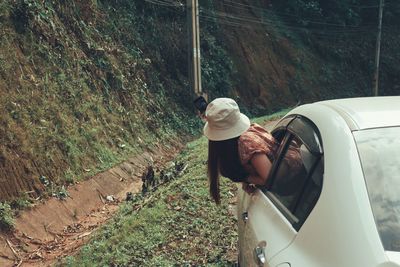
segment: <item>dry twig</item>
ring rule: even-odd
[[[19,255],[18,254],[12,246],[11,242],[7,239],[6,240],[7,244],[13,253],[16,258],[16,259],[20,259]]]
[[[103,204],[105,204],[104,195],[99,191],[101,190],[97,189],[96,190],[98,193],[100,199]]]

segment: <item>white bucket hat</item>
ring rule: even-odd
[[[237,104],[233,99],[227,98],[217,98],[208,104],[207,108],[205,112],[206,118],[206,123],[204,127],[204,134],[209,140],[216,141],[220,141],[229,139],[237,137],[249,129],[250,125],[250,121],[248,117],[240,112],[239,108]]]

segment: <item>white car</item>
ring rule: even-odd
[[[238,199],[239,243],[239,266],[300,267],[400,267],[400,97],[367,97],[361,98],[330,100],[305,105],[295,108],[277,123],[272,131],[280,146],[266,187],[257,189],[255,193],[250,195],[239,189]]]

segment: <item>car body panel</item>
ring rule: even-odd
[[[244,230],[243,241],[248,246],[241,248],[246,253],[242,255],[243,257],[242,262],[246,262],[246,266],[257,266],[257,260],[254,254],[254,249],[264,241],[267,243],[264,249],[266,260],[268,261],[281,250],[289,245],[293,240],[296,233],[292,226],[267,197],[258,189],[254,194],[250,195],[244,193],[241,197],[245,198],[246,205],[242,207],[242,212],[247,212],[248,220],[245,222],[242,215],[240,219],[240,227]],[[273,224],[278,226],[273,228],[267,226]],[[261,239],[257,237],[264,237]]]
[[[355,161],[348,161],[349,156],[338,157],[338,155],[357,155],[357,150],[350,131],[342,117],[328,107],[320,106],[316,114],[311,106],[303,106],[296,111],[314,122],[320,131],[323,142],[325,163],[323,187],[320,197],[312,212],[300,230],[291,246],[294,249],[287,253],[283,252],[272,263],[281,261],[296,262],[294,266],[337,267],[374,266],[386,260],[377,231],[369,231],[376,228],[367,193],[359,160]],[[354,247],[359,247],[359,251],[354,255]],[[310,236],[319,237],[311,240]],[[306,260],[312,258],[312,263]],[[358,234],[365,232],[369,235]]]
[[[398,125],[400,125],[399,119],[400,117],[400,109],[397,107],[400,103],[400,96],[395,97],[370,97],[371,101],[366,101],[367,98],[353,98],[334,100],[322,101],[315,104],[318,105],[326,105],[333,109],[347,121],[352,121],[355,125],[348,124],[351,130],[357,130]],[[387,116],[389,110],[392,115]]]
[[[386,254],[389,259],[393,265],[393,266],[398,266],[400,267],[400,252],[386,251]],[[398,265],[394,265],[395,263]]]
[[[299,231],[295,231],[279,211],[275,215],[274,206],[263,192],[258,191],[254,200],[247,196],[243,191],[239,193],[239,212],[249,210],[249,220],[262,220],[262,222],[252,222],[259,229],[264,224],[264,228],[270,228],[269,232],[258,229],[257,233],[249,233],[249,229],[239,234],[241,253],[251,253],[243,251],[244,247],[243,240],[245,234],[258,235],[250,238],[253,245],[246,249],[250,251],[256,242],[267,240],[266,256],[269,262],[263,266],[270,266],[315,267],[390,267],[399,266],[400,258],[398,252],[385,252],[376,227],[355,142],[351,131],[396,125],[400,125],[400,97],[379,97],[367,101],[361,98],[323,101],[298,107],[288,113],[283,119],[293,115],[301,115],[311,120],[317,127],[321,136],[324,153],[324,176],[321,194],[315,206]],[[281,229],[283,236],[276,240],[269,234],[274,228]],[[273,242],[268,242],[268,237],[279,245],[276,249]],[[243,225],[239,223],[239,232],[244,230]],[[247,266],[248,262],[241,261],[242,265]],[[376,110],[376,114],[371,114],[370,110]],[[255,215],[262,212],[266,215]],[[258,200],[265,203],[256,203]],[[245,200],[244,205],[240,200]]]

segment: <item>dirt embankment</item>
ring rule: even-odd
[[[165,143],[171,138],[183,138],[191,133],[192,127],[196,122],[185,80],[186,75],[181,74],[183,82],[171,77],[167,71],[161,74],[159,69],[169,69],[172,64],[163,63],[164,58],[155,59],[158,50],[177,46],[175,41],[165,42],[156,49],[145,50],[149,43],[155,43],[142,34],[142,28],[156,28],[146,23],[140,1],[95,2],[79,1],[19,1],[5,0],[0,3],[0,201],[8,202],[39,197],[48,193],[40,180],[43,175],[53,184],[60,187],[81,177],[85,177],[110,167],[158,142]],[[165,27],[159,29],[169,33]],[[146,8],[153,7],[147,4]]]
[[[117,211],[119,204],[126,199],[127,192],[140,193],[142,186],[142,175],[147,166],[151,165],[157,170],[167,162],[172,160],[182,147],[179,143],[169,147],[160,147],[156,150],[150,151],[129,160],[107,171],[98,174],[86,181],[74,185],[68,188],[69,196],[64,200],[53,198],[38,204],[29,210],[23,211],[16,220],[15,229],[12,233],[0,234],[0,266],[47,266],[64,257],[73,254],[90,238],[91,234],[110,218]]]
[[[52,198],[37,204],[33,208],[23,211],[16,220],[15,230],[7,234],[0,234],[0,266],[48,266],[67,256],[74,255],[89,240],[93,233],[113,216],[118,209],[120,203],[125,201],[128,192],[135,194],[140,192],[142,188],[142,178],[148,166],[152,166],[156,171],[164,169],[165,163],[173,160],[182,148],[182,144],[175,143],[174,145],[149,151],[120,164],[85,181],[68,188],[68,197],[64,200]],[[262,124],[266,129],[271,130],[278,120],[273,120]],[[233,206],[232,210],[233,214],[235,209]]]

